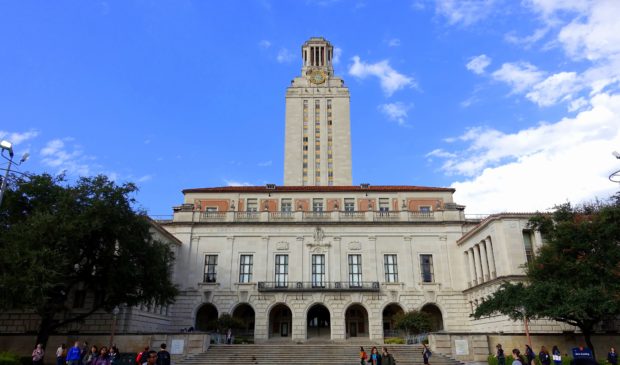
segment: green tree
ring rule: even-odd
[[[171,267],[174,257],[167,244],[154,240],[151,234],[152,223],[146,215],[133,209],[136,186],[130,183],[118,185],[104,176],[81,178],[72,185],[62,176],[55,177],[43,174],[15,180],[10,186],[0,209],[0,309],[19,309],[32,310],[41,317],[36,342],[46,344],[50,334],[69,323],[83,320],[97,311],[109,311],[119,305],[133,306],[142,303],[167,304],[172,302],[178,291],[171,281]],[[71,310],[72,303],[69,296],[78,288],[94,294],[97,299],[91,307],[77,313]]]
[[[214,328],[221,333],[225,333],[229,329],[240,329],[244,327],[244,322],[238,318],[234,317],[227,313],[224,313],[218,318],[214,320],[209,323],[209,327]]]
[[[413,334],[417,334],[430,331],[431,329],[431,320],[430,316],[426,313],[420,311],[413,310],[406,312],[397,314],[394,318],[395,327],[405,331],[407,335]]]
[[[483,301],[472,316],[478,318],[497,313],[505,314],[514,320],[543,318],[550,319],[576,326],[582,331],[587,345],[594,352],[591,336],[597,325],[603,321],[612,319],[620,315],[620,200],[617,195],[608,202],[596,202],[574,207],[568,203],[556,207],[552,215],[537,214],[530,221],[531,228],[540,231],[546,242],[537,253],[531,264],[525,267],[526,275],[525,281],[520,283],[504,282],[493,295]]]

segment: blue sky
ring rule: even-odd
[[[267,1],[76,1],[0,1],[0,137],[14,142],[16,153],[30,152],[32,156],[21,168],[25,171],[58,173],[65,170],[70,177],[105,173],[119,182],[134,181],[141,187],[136,199],[152,215],[171,215],[171,207],[182,202],[181,189],[225,185],[283,183],[284,96],[291,79],[300,73],[300,46],[311,36],[325,36],[338,50],[337,74],[343,77],[350,90],[354,185],[359,183],[456,187],[455,201],[468,207],[467,213],[542,210],[567,200],[576,202],[609,195],[619,188],[606,178],[620,163],[610,153],[620,149],[620,30],[618,1],[523,0],[429,1]]]

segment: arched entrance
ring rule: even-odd
[[[421,308],[421,312],[425,312],[430,316],[431,320],[431,332],[441,331],[444,329],[443,324],[442,314],[440,309],[434,304],[426,304]]]
[[[331,323],[329,310],[325,306],[321,304],[315,304],[308,310],[307,319],[307,338],[323,338],[330,339],[331,337],[330,323]]]
[[[399,337],[404,336],[404,332],[396,328],[395,323],[395,317],[400,314],[404,314],[404,311],[401,306],[395,303],[391,303],[383,309],[382,317],[383,325],[384,337]]]
[[[196,314],[195,329],[201,331],[212,331],[216,329],[216,322],[215,322],[218,318],[218,310],[213,304],[209,303],[204,303],[198,310]]]
[[[289,307],[285,304],[279,303],[273,307],[270,311],[269,316],[269,337],[291,337],[292,321],[292,313]]]
[[[358,304],[353,304],[347,308],[345,315],[345,322],[346,332],[347,338],[352,337],[369,337],[368,324],[368,315],[366,309],[362,305]]]
[[[236,319],[240,320],[241,323],[243,323],[243,327],[238,329],[235,334],[238,338],[239,336],[248,337],[254,337],[255,315],[254,309],[250,305],[246,303],[242,303],[237,306],[234,310],[232,316]]]

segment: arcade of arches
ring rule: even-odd
[[[276,338],[293,340],[293,327],[298,320],[305,321],[305,339],[332,339],[332,327],[334,319],[330,310],[327,306],[321,303],[316,303],[310,306],[306,313],[305,319],[294,317],[291,308],[287,303],[277,303],[268,310],[268,319],[263,317],[267,325],[265,334],[255,333],[257,319],[255,311],[249,303],[240,303],[232,311],[232,317],[243,323],[243,327],[235,330],[235,335],[241,335],[261,339]],[[370,338],[377,335],[385,337],[401,337],[405,334],[396,328],[395,321],[396,316],[405,312],[401,304],[394,302],[386,305],[381,312],[381,319],[380,326],[374,331],[383,331],[378,333],[371,330],[371,319],[368,310],[360,303],[352,303],[347,306],[343,317],[336,317],[336,324],[343,325],[344,339],[360,337]],[[212,303],[204,303],[196,312],[195,329],[201,331],[215,331],[215,322],[219,314],[218,310]],[[432,302],[423,306],[420,311],[430,314],[432,325],[432,332],[442,331],[444,329],[442,313],[439,307]],[[261,323],[260,316],[257,323]]]

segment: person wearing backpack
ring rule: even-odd
[[[159,365],[171,365],[171,360],[170,353],[166,350],[166,346],[167,347],[165,343],[160,344],[160,350],[157,354],[157,360],[156,364]]]
[[[368,356],[363,347],[360,347],[360,351],[359,355],[360,359],[360,364],[362,365],[366,365],[366,361],[368,358]]]
[[[423,359],[423,363],[426,365],[430,365],[429,362],[430,357],[432,356],[432,352],[430,350],[427,346],[427,345],[423,343],[423,353],[422,351]]]
[[[147,360],[146,356],[148,353],[150,349],[150,347],[149,346],[145,346],[143,351],[139,353],[138,354],[136,358],[136,364],[138,365],[142,365]]]

